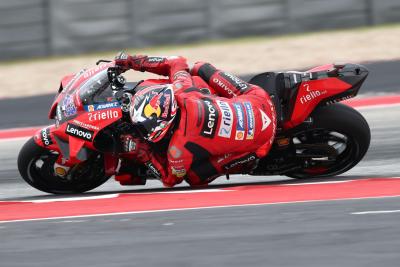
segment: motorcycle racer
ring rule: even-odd
[[[217,69],[209,63],[197,62],[190,71],[185,58],[181,57],[165,57],[131,56],[121,53],[115,58],[115,63],[124,70],[132,69],[140,71],[145,71],[169,77],[170,84],[150,86],[138,92],[131,98],[130,115],[133,124],[138,130],[145,141],[140,138],[131,138],[134,145],[132,150],[137,152],[137,160],[144,164],[162,181],[165,186],[171,187],[185,180],[192,186],[206,185],[222,174],[239,173],[244,169],[248,170],[256,167],[259,159],[267,155],[272,145],[276,129],[276,116],[274,106],[267,92],[255,85],[250,84],[229,73]],[[169,140],[167,152],[167,159],[152,149],[150,143],[155,144],[164,140]],[[122,175],[116,178],[123,184],[134,183]],[[203,86],[209,90],[202,90]]]

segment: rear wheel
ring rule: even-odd
[[[58,194],[67,194],[80,193],[91,190],[101,185],[109,179],[105,174],[103,156],[99,154],[94,155],[84,162],[83,162],[72,167],[69,172],[64,178],[59,176],[54,173],[54,165],[58,157],[58,153],[46,149],[36,144],[33,138],[31,138],[25,143],[20,152],[18,158],[18,168],[21,175],[24,180],[33,187],[44,192]]]
[[[350,107],[340,104],[318,107],[311,115],[313,122],[312,126],[298,132],[294,134],[292,140],[296,149],[296,158],[304,161],[304,168],[287,174],[286,175],[293,178],[310,178],[335,176],[345,172],[354,167],[364,156],[369,148],[370,140],[370,129],[364,117],[357,111]]]

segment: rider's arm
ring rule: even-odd
[[[191,70],[191,74],[194,76],[199,76],[205,81],[215,90],[218,95],[223,97],[230,98],[241,95],[258,95],[262,97],[267,93],[260,87],[246,82],[234,75],[217,69],[209,63],[197,62]]]
[[[193,87],[193,82],[191,76],[188,71],[189,69],[186,59],[183,57],[174,56],[168,57],[152,57],[144,55],[138,55],[132,56],[122,53],[120,53],[115,60],[116,64],[126,69],[132,69],[143,72],[145,71],[169,77],[170,81],[174,86],[174,90],[177,92]]]

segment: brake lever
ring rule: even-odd
[[[113,61],[109,60],[105,60],[101,59],[97,61],[96,64],[97,65],[99,65],[101,63],[110,63]]]

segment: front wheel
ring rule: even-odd
[[[71,168],[70,173],[64,178],[57,176],[54,172],[54,164],[59,155],[56,152],[48,150],[36,144],[36,143],[32,137],[25,144],[20,151],[18,158],[18,168],[21,176],[28,184],[35,188],[44,192],[56,194],[70,194],[86,192],[99,186],[109,179],[105,174],[103,156],[99,154],[94,155],[87,160]]]
[[[293,178],[318,178],[335,176],[343,173],[354,167],[365,156],[370,144],[370,128],[364,117],[357,111],[350,107],[340,104],[334,104],[327,106],[320,107],[311,114],[313,121],[312,126],[298,132],[293,135],[292,140],[296,149],[296,158],[300,160],[304,160],[304,168],[287,174],[286,175]]]

